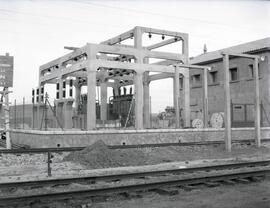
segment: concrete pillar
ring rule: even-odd
[[[96,69],[90,66],[87,70],[87,128],[85,129],[89,130],[92,130],[96,128]]]
[[[119,85],[118,84],[114,84],[113,88],[115,95],[115,96],[119,96],[119,92],[118,91]]]
[[[56,102],[56,116],[57,116],[60,123],[64,128],[64,116],[63,112],[64,104],[61,102]],[[59,82],[59,100],[62,100],[63,98],[63,78],[61,77],[60,76],[58,80]]]
[[[143,94],[143,73],[141,72],[137,72],[135,76],[135,128],[138,129],[143,129]]]
[[[73,126],[72,118],[73,114],[73,110],[72,106],[73,104],[73,100],[68,100],[64,102],[63,103],[63,108],[64,116],[63,114],[64,120],[64,129],[71,129]]]
[[[231,108],[230,110],[231,105],[230,86],[229,67],[229,56],[228,54],[224,54],[223,57],[224,71],[223,69],[224,75],[224,90],[225,96],[224,94],[225,100],[225,107],[224,111],[225,125],[225,147],[228,152],[231,152]]]
[[[179,104],[180,92],[179,73],[179,69],[176,65],[175,69],[174,82],[173,80],[174,86],[174,100],[175,116],[175,122],[176,126],[174,127],[179,128],[180,128],[180,113]]]
[[[183,81],[184,81],[183,85],[185,86],[183,86],[184,90],[183,88],[184,96],[184,126],[188,128],[189,127],[191,126],[190,121],[190,82],[189,73],[189,69],[186,69],[184,75]]]
[[[100,92],[101,99],[100,97],[101,101],[100,116],[101,120],[103,121],[107,120],[107,84],[105,80],[104,80],[103,81],[102,80],[100,84],[100,88],[101,94]]]
[[[208,119],[209,121],[208,114],[208,69],[206,68],[204,68],[203,73],[204,77],[203,75],[203,106],[204,112],[203,110],[204,116],[204,127],[207,128],[208,126]]]
[[[146,128],[150,128],[150,90],[149,86],[150,82],[148,80],[149,72],[144,72],[144,76],[143,89],[143,97],[144,103],[143,101],[144,106],[143,111],[144,123],[144,127]]]
[[[136,74],[134,79],[135,87],[135,128],[138,129],[143,129],[143,102],[143,72],[139,71],[136,71]],[[142,32],[140,27],[135,27],[134,32],[134,47],[138,49],[142,49]],[[142,58],[141,54],[137,54],[136,57],[135,62],[138,63],[143,63],[143,56]]]
[[[260,123],[260,119],[261,121],[260,114],[261,116],[260,107],[260,103],[259,86],[259,82],[258,65],[258,60],[256,57],[254,60],[254,66],[255,84],[255,142],[257,147],[260,147],[261,145],[261,140]]]
[[[78,109],[80,100],[81,92],[81,86],[77,85],[75,85],[75,109],[78,115]]]

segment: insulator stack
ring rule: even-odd
[[[35,102],[35,89],[32,89],[32,104],[36,103]]]
[[[60,84],[58,83],[56,83],[56,99],[59,99],[59,94]]]
[[[73,79],[70,79],[69,84],[69,97],[72,97],[73,95]]]
[[[37,88],[36,91],[36,103],[39,103],[39,88]]]
[[[65,98],[66,96],[66,82],[67,81],[63,80],[62,85],[63,86],[62,97]]]
[[[44,100],[44,86],[41,86],[40,91],[41,91],[40,102],[43,102]]]

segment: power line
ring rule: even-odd
[[[239,26],[235,26],[224,23],[210,21],[206,20],[202,20],[190,18],[188,18],[176,16],[171,15],[163,14],[152,12],[141,10],[126,8],[122,7],[118,7],[102,4],[90,2],[82,0],[75,0],[75,2],[92,5],[95,6],[99,7],[108,8],[116,10],[127,11],[137,13],[146,14],[156,16],[166,17],[169,18],[178,19],[184,21],[190,21],[198,23],[198,22],[200,23],[212,25],[234,28],[235,29],[239,29],[250,30],[254,31],[254,29],[259,30],[264,30],[264,28],[250,28]],[[73,0],[71,1],[74,2]],[[67,0],[69,1],[71,0]]]
[[[78,23],[88,24],[100,26],[111,27],[118,28],[118,29],[122,27],[110,24],[106,24],[98,23],[90,21],[89,21],[78,19],[63,17],[47,15],[43,15],[32,13],[19,11],[13,10],[1,9],[0,7],[0,11],[8,13],[13,13],[17,14],[30,16],[35,17],[47,18],[55,20],[66,21],[70,22],[70,21]]]

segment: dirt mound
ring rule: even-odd
[[[147,157],[142,151],[134,149],[110,149],[102,140],[98,140],[98,141],[91,145],[80,151],[73,152],[66,156],[63,160],[66,161],[70,161],[77,162],[88,167],[93,169],[100,168],[116,167],[127,166],[131,166],[144,165],[147,161]]]

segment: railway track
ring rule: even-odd
[[[265,161],[247,162],[207,166],[195,167],[179,169],[175,169],[152,171],[139,172],[120,174],[70,178],[20,182],[4,183],[0,183],[0,190],[14,187],[23,189],[25,188],[34,190],[35,187],[66,185],[74,183],[88,184],[88,188],[79,190],[61,191],[46,193],[19,195],[12,194],[8,196],[0,197],[0,206],[19,203],[29,203],[35,201],[46,202],[46,200],[60,200],[74,198],[102,196],[110,194],[124,193],[128,192],[145,191],[161,189],[168,187],[175,187],[192,186],[198,184],[208,184],[228,182],[233,180],[242,182],[244,181],[248,182],[270,174],[270,160]],[[128,182],[131,179],[138,179],[137,183],[118,183],[124,181]],[[108,183],[108,185],[98,186],[99,182],[100,181]],[[96,184],[94,186],[89,184]]]
[[[114,149],[119,149],[138,148],[150,148],[159,147],[180,146],[190,146],[211,145],[219,145],[224,144],[224,141],[204,141],[202,142],[188,142],[168,143],[158,143],[146,144],[126,145],[108,145],[109,148]],[[62,147],[60,148],[39,148],[19,149],[0,149],[0,154],[39,154],[51,152],[66,152],[79,151],[84,149],[86,147]],[[254,140],[243,140],[241,141],[237,140],[233,140],[232,143],[236,143],[249,144],[254,143]],[[262,142],[265,142],[270,141],[269,139],[263,139]]]

